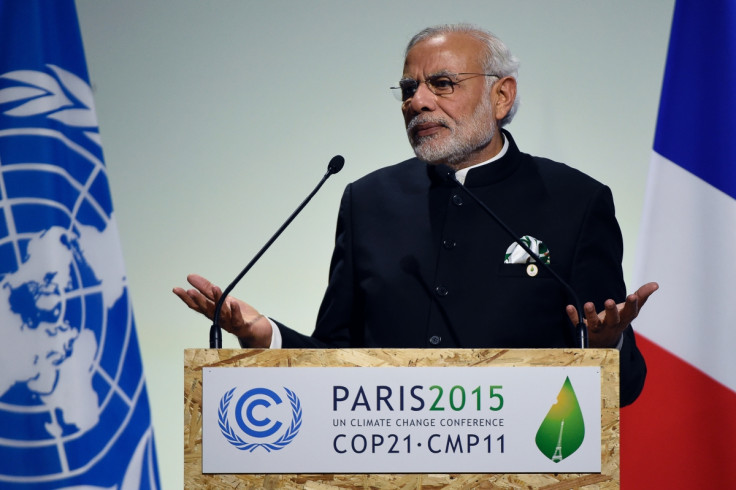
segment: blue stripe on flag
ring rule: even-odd
[[[698,0],[677,0],[675,8],[653,150],[683,168],[736,199],[736,30],[736,2],[732,0],[709,0],[705,3]]]
[[[79,56],[70,56],[69,50],[70,44],[59,42],[60,39],[68,40],[72,46],[81,46],[81,36],[78,24],[73,0],[46,0],[8,1],[2,0],[0,4],[0,44],[3,48],[2,60],[5,67],[38,66],[48,63],[57,65],[62,62],[67,70],[77,74],[84,79],[88,79],[87,68],[83,53]],[[23,40],[22,48],[17,48],[18,40]]]

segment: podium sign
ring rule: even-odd
[[[202,456],[204,473],[398,473],[600,473],[601,372],[599,367],[485,367],[379,367],[203,368],[203,409]]]
[[[609,349],[187,349],[184,360],[184,484],[188,488],[426,488],[536,488],[541,487],[619,489],[619,351]]]

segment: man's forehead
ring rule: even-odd
[[[437,35],[419,42],[408,51],[404,65],[404,72],[420,70],[425,75],[432,75],[452,72],[477,70],[481,68],[481,60],[483,49],[483,43],[476,38],[468,34],[451,32]]]

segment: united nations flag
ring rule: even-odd
[[[147,395],[129,294],[92,97],[73,0],[0,0],[0,487],[13,489],[80,488],[160,488]]]

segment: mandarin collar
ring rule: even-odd
[[[508,150],[503,157],[488,164],[480,166],[476,168],[471,167],[465,178],[465,186],[470,187],[476,187],[488,185],[501,181],[510,175],[518,168],[519,160],[518,156],[520,152],[513,138],[509,132],[502,129],[501,131],[509,144]]]

